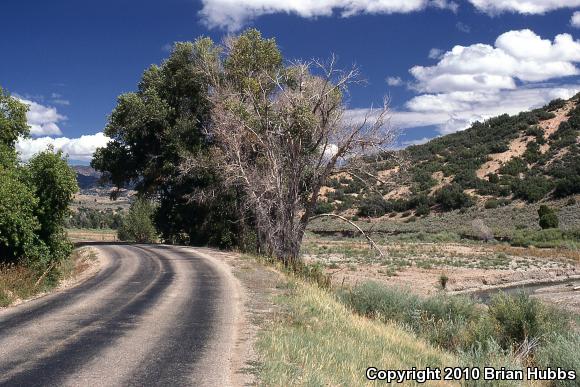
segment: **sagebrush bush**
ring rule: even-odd
[[[352,289],[339,291],[337,297],[356,313],[372,318],[399,323],[408,328],[434,345],[448,350],[475,355],[489,354],[501,346],[501,359],[505,359],[508,353],[527,340],[537,339],[540,347],[549,342],[550,335],[558,334],[563,335],[570,329],[570,317],[564,313],[551,308],[523,293],[512,296],[501,293],[493,298],[487,310],[478,305],[471,299],[439,293],[434,296],[423,298],[403,289],[388,287],[372,282],[367,282]]]
[[[570,328],[569,320],[561,313],[548,307],[537,300],[522,292],[514,296],[509,296],[502,292],[493,297],[488,310],[489,316],[496,327],[496,337],[499,344],[506,349],[511,348],[529,339],[543,339],[552,333],[565,332]]]
[[[544,345],[540,346],[536,354],[535,359],[536,364],[541,368],[545,368],[549,367],[554,368],[560,367],[569,370],[574,370],[578,373],[580,370],[580,334],[577,332],[572,332],[568,334],[551,334],[545,341]],[[578,380],[567,380],[565,381],[554,381],[554,385],[559,386],[573,387],[578,385]]]
[[[468,322],[476,318],[479,313],[474,303],[465,298],[447,296],[443,294],[428,298],[422,298],[402,289],[385,287],[373,282],[368,282],[349,290],[344,290],[339,293],[339,298],[357,313],[373,318],[377,318],[386,321],[394,321],[406,325],[419,335],[425,338],[433,344],[448,349],[455,349],[462,345],[462,338],[461,333]]]
[[[493,367],[497,369],[505,368],[511,370],[517,370],[523,368],[516,358],[509,352],[504,350],[492,339],[488,339],[474,345],[468,349],[459,353],[460,366],[465,367],[477,367],[481,370],[486,367]],[[521,382],[517,381],[501,380],[485,380],[481,378],[478,380],[467,380],[462,383],[463,386],[470,387],[497,387],[520,386]]]

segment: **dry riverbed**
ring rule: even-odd
[[[470,242],[462,243],[436,243],[396,242],[379,244],[385,256],[381,257],[363,240],[346,238],[325,238],[309,235],[303,246],[304,258],[309,262],[322,264],[325,271],[332,276],[332,281],[335,286],[352,286],[370,280],[392,286],[403,287],[422,295],[433,294],[440,290],[442,277],[447,279],[445,287],[449,293],[470,293],[499,288],[518,286],[528,286],[532,284],[569,282],[558,287],[548,286],[533,293],[549,301],[580,312],[580,291],[574,289],[580,285],[580,251],[560,249],[518,248],[502,244],[490,244]]]

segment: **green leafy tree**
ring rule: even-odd
[[[11,96],[0,87],[0,143],[7,147],[13,148],[16,141],[19,137],[26,137],[29,133],[29,128],[26,119],[27,106]]]
[[[91,164],[96,169],[102,171],[107,179],[118,187],[134,185],[141,196],[155,196],[158,204],[154,218],[157,228],[165,240],[178,243],[209,244],[231,247],[244,224],[236,219],[244,219],[245,214],[240,214],[236,202],[236,192],[224,189],[219,176],[212,166],[214,158],[209,152],[210,142],[202,129],[210,124],[208,95],[209,81],[199,65],[203,61],[211,63],[218,60],[219,51],[210,39],[202,38],[194,42],[176,43],[170,56],[160,65],[153,65],[143,73],[137,91],[121,95],[104,131],[113,140],[105,147],[97,150]],[[196,159],[195,163],[184,165],[186,159]]]
[[[37,233],[40,227],[38,220],[35,215],[35,210],[38,203],[38,198],[33,193],[29,186],[21,181],[18,177],[15,171],[0,169],[0,261],[16,262],[22,257],[33,253],[32,248],[38,241]]]
[[[64,227],[65,220],[69,214],[69,206],[78,188],[75,171],[68,165],[67,160],[61,151],[55,152],[51,147],[47,150],[39,153],[32,157],[26,165],[25,170],[29,184],[38,200],[35,213],[40,225],[38,232],[39,237],[50,250],[50,261],[60,261],[66,259],[72,251],[72,245],[67,239]]]
[[[0,87],[0,260],[14,262],[24,256],[32,253],[32,249],[37,239],[36,233],[39,228],[39,223],[35,215],[35,211],[38,201],[30,187],[23,181],[21,172],[17,167],[17,156],[14,146],[15,142],[19,136],[26,136],[29,130],[25,116],[27,109],[26,105],[13,98]]]
[[[153,223],[154,208],[150,201],[143,198],[140,198],[132,203],[128,213],[123,219],[118,231],[118,236],[120,240],[129,241],[140,243],[152,243],[156,241],[157,237],[155,227]]]
[[[66,237],[63,226],[73,194],[78,190],[74,171],[69,167],[61,152],[54,153],[52,149],[37,154],[25,165],[18,164],[15,143],[19,137],[27,137],[29,130],[26,120],[27,106],[11,97],[0,88],[0,260],[14,262],[20,261],[36,269],[44,271],[47,267],[52,268],[55,262],[62,260],[69,256],[72,246]],[[58,273],[49,273],[48,279]]]

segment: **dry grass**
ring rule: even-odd
[[[0,265],[0,307],[8,306],[18,299],[27,299],[43,289],[34,286],[39,277],[35,272],[23,266],[10,264],[11,265]]]
[[[533,257],[557,261],[567,261],[565,260],[580,262],[580,251],[576,250],[571,250],[563,248],[555,248],[551,249],[539,248],[530,248],[514,247],[506,245],[492,245],[493,250],[514,256],[518,256]]]
[[[261,333],[257,344],[261,359],[260,373],[261,385],[276,386],[353,386],[366,384],[365,371],[370,366],[391,369],[408,369],[412,367],[440,367],[457,363],[456,359],[451,355],[435,348],[394,324],[386,324],[355,315],[335,299],[331,294],[312,285],[299,282],[292,282],[286,295],[277,298],[276,302],[283,310],[275,321]],[[446,381],[429,385],[450,385]]]
[[[117,234],[117,230],[105,229],[67,229],[67,234],[69,239],[74,242],[87,241],[118,241]]]
[[[90,267],[90,261],[97,259],[95,254],[90,248],[76,249],[69,259],[57,265],[52,271],[58,273],[59,280],[55,281],[49,278],[42,280],[37,284],[43,274],[32,270],[23,265],[13,264],[0,264],[0,307],[5,307],[17,302],[31,298],[38,294],[51,290],[58,285],[60,281],[75,277]]]

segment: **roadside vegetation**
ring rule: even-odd
[[[258,376],[263,385],[360,385],[365,383],[365,371],[367,367],[377,365],[389,369],[454,366],[485,367],[492,366],[515,370],[530,366],[563,368],[580,371],[580,358],[577,352],[580,335],[575,322],[577,317],[566,312],[549,306],[523,293],[515,295],[496,294],[486,308],[465,297],[451,296],[441,292],[429,297],[418,296],[408,289],[388,287],[372,282],[367,282],[354,286],[332,286],[319,267],[307,265],[297,272],[276,266],[287,273],[287,283],[273,301],[280,309],[269,322],[263,324],[257,343],[260,363],[257,367]],[[474,386],[519,386],[528,384],[515,381],[465,382],[461,385]],[[574,386],[575,381],[561,381],[552,384],[556,386]]]
[[[155,209],[151,202],[143,198],[139,198],[133,202],[127,214],[122,217],[119,228],[117,233],[119,240],[140,243],[152,243],[158,241],[157,233],[153,222],[153,218]]]
[[[15,146],[16,140],[20,137],[26,137],[30,131],[25,117],[27,106],[0,89],[0,265],[0,303],[5,304],[16,297],[28,295],[56,285],[66,274],[65,268],[68,264],[72,250],[72,245],[67,239],[64,227],[65,218],[69,215],[69,205],[78,189],[74,171],[67,165],[67,161],[63,154],[50,148],[37,154],[25,163],[19,162]]]
[[[271,386],[308,386],[339,385],[352,386],[364,384],[366,369],[370,366],[382,367],[392,369],[409,369],[409,367],[441,367],[456,364],[458,360],[448,352],[434,347],[395,323],[384,323],[356,315],[330,293],[313,284],[290,280],[285,294],[274,301],[284,308],[271,324],[264,329],[260,335],[257,344],[260,356],[259,376],[261,384]],[[448,385],[445,381],[435,385]]]

